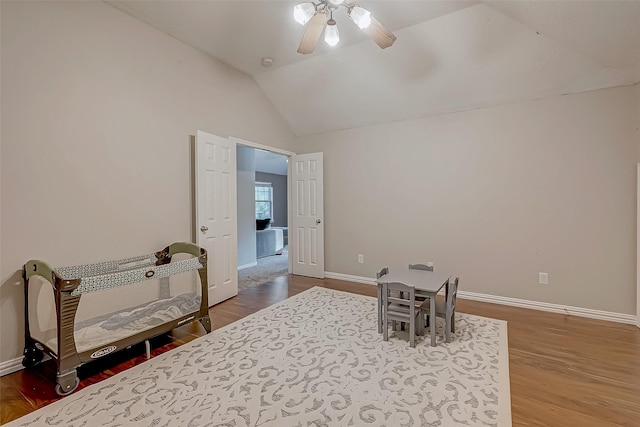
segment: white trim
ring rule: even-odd
[[[372,285],[376,285],[376,279],[359,276],[349,275],[340,273],[326,272],[325,270],[325,278],[341,280],[360,283]]]
[[[238,266],[238,268],[236,269],[240,270],[256,266],[259,264],[257,262],[253,262],[244,265]]]
[[[459,298],[517,307],[564,314],[628,324],[637,324],[637,316],[632,315],[570,306],[534,301],[471,292],[459,290],[458,294]],[[328,278],[348,281],[366,284],[375,285],[376,281],[372,278],[329,272],[325,272],[325,277]]]
[[[18,371],[24,368],[22,364],[22,357],[17,358],[3,362],[0,363],[0,376],[4,376]]]
[[[636,262],[637,284],[637,302],[636,321],[635,323],[638,328],[640,328],[640,163],[638,163],[637,168],[637,241]]]
[[[564,314],[628,324],[634,324],[636,321],[636,316],[632,315],[570,306],[534,301],[498,296],[477,293],[459,290],[458,294],[461,298],[466,299],[512,306]]]
[[[296,154],[296,153],[278,148],[265,145],[245,140],[230,136],[229,139],[234,141],[238,144],[263,150],[271,152],[288,156],[292,156]]]
[[[292,191],[293,185],[290,178],[292,175],[292,161],[288,161],[287,164],[287,226],[288,231],[292,230],[293,220]],[[289,248],[291,254],[294,254],[297,247],[297,243],[293,241],[289,241],[289,234],[288,234],[287,240]],[[293,256],[288,256],[288,272],[290,275],[293,271]]]

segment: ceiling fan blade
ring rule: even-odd
[[[327,15],[322,12],[316,12],[308,23],[303,36],[300,42],[297,52],[303,54],[309,54],[313,52],[327,23]]]
[[[371,22],[369,26],[362,31],[369,36],[380,48],[384,49],[393,45],[397,38],[392,32],[387,29],[378,21],[372,16],[370,16]]]

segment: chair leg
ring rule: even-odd
[[[382,323],[383,341],[388,341],[388,292],[386,283],[381,288],[382,298],[382,307],[381,311]]]
[[[377,287],[378,305],[378,334],[382,333],[383,322],[382,315],[382,288],[379,284]]]
[[[451,315],[446,317],[445,322],[446,322],[445,329],[445,340],[448,344],[451,340],[451,329],[452,325],[453,315]]]
[[[455,333],[455,312],[454,310],[451,316],[451,325],[450,329],[452,333]]]
[[[411,319],[409,327],[410,343],[411,348],[415,348],[415,337],[416,319],[414,318],[415,319]]]
[[[436,311],[435,298],[431,298],[430,300],[430,319],[431,325],[429,329],[430,329],[430,336],[431,346],[434,347],[436,346]]]

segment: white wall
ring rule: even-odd
[[[40,258],[55,266],[86,263],[142,254],[157,250],[172,242],[191,239],[191,137],[198,129],[224,136],[232,136],[290,150],[294,139],[289,129],[251,78],[134,19],[103,2],[2,2],[1,6],[1,62],[2,110],[1,199],[2,209],[0,318],[1,330],[0,362],[16,358],[22,353],[23,301],[19,269],[30,258]]]
[[[637,122],[636,133],[638,144],[637,153],[637,157],[639,164],[640,162],[640,83],[635,85],[637,96],[636,95],[637,101],[636,107],[637,115]]]
[[[3,259],[2,254],[2,230],[3,219],[2,211],[3,213],[2,204],[2,182],[0,181],[0,260]],[[2,121],[2,110],[3,106],[0,101],[0,179],[3,176],[2,169],[3,160],[2,162],[2,134],[1,129],[4,127]],[[0,261],[0,315],[4,309],[4,299],[2,298],[3,294],[1,285],[5,276],[2,262]],[[2,59],[0,55],[0,100],[2,99],[3,85],[1,84],[3,71],[2,64]],[[0,324],[0,344],[6,340]],[[2,32],[0,27],[0,54],[2,49]],[[15,340],[15,336],[10,333],[8,340]],[[0,7],[0,26],[2,21],[2,7]],[[0,354],[0,364],[4,360]]]
[[[640,162],[640,83],[639,83],[635,85],[636,95],[636,99],[637,101],[636,106],[637,120],[636,118],[637,123],[636,127],[637,147],[637,157],[639,164]]]
[[[238,239],[238,266],[254,265],[257,261],[256,252],[256,232],[255,209],[255,149],[250,147],[237,145],[237,193],[238,197],[237,201]]]
[[[636,312],[636,150],[636,88],[625,87],[573,95],[300,138],[302,152],[324,151],[326,271],[368,277],[385,265],[405,267],[409,262],[434,261],[436,269],[460,275],[462,290],[630,314]],[[538,272],[549,272],[550,285],[538,285]],[[364,254],[365,264],[357,264],[357,254]]]

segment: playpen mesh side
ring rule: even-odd
[[[80,284],[72,293],[73,296],[97,291],[125,286],[151,279],[159,279],[186,272],[199,269],[203,267],[198,258],[191,258],[157,266],[153,265],[142,268],[86,277],[80,278]]]
[[[162,299],[112,313],[85,320],[74,325],[74,339],[77,351],[82,352],[112,343],[152,328],[161,324],[198,311],[201,300],[200,295],[192,293],[178,295],[167,299]],[[57,348],[57,338],[54,334],[47,336],[47,341],[43,341],[47,346],[53,349]]]

